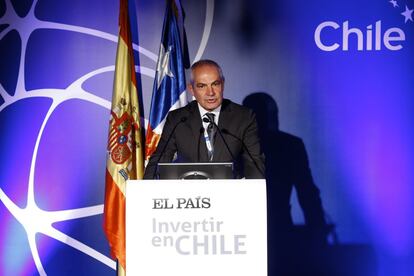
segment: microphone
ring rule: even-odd
[[[186,122],[187,121],[187,117],[181,117],[179,121],[176,123],[168,137],[168,138],[161,151],[155,163],[155,164],[157,167],[154,171],[153,178],[154,180],[157,174],[158,168],[158,164],[166,149],[166,148],[170,141],[172,137],[175,132],[176,128],[182,123]]]
[[[227,130],[228,129],[222,129],[222,131],[223,133],[228,135],[232,137],[241,142],[243,149],[245,150],[252,161],[257,170],[259,171],[263,178],[266,178],[264,173],[258,165],[254,158],[253,157],[245,144],[242,139],[241,139]]]
[[[197,152],[197,162],[200,162],[200,145],[201,143],[200,142],[202,134],[203,136],[204,131],[204,127],[201,127],[199,131],[198,143]]]
[[[204,117],[203,120],[203,122],[208,123],[212,123],[216,129],[217,129],[219,134],[225,145],[228,152],[229,152],[233,162],[236,160],[227,143],[223,136],[221,131],[217,125],[214,121],[215,120],[211,120],[207,117]]]

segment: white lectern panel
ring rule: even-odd
[[[126,221],[127,253],[126,270],[128,275],[150,276],[173,275],[188,276],[192,275],[207,276],[215,275],[262,276],[267,276],[266,219],[266,189],[264,180],[139,180],[128,182],[127,186]]]

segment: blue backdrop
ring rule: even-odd
[[[305,143],[315,181],[321,191],[322,202],[330,221],[335,225],[340,244],[364,244],[374,249],[378,275],[412,275],[414,271],[414,102],[412,69],[414,52],[414,0],[327,1],[219,0],[183,0],[190,55],[190,59],[209,58],[219,61],[226,77],[225,96],[241,104],[246,96],[256,92],[268,93],[277,103],[279,108],[280,129],[301,137]],[[113,275],[115,264],[109,257],[109,251],[102,229],[106,145],[118,27],[118,0],[105,1],[1,0],[0,5],[0,227],[0,275],[69,275],[76,274]],[[148,117],[154,73],[161,36],[165,0],[136,1],[131,8],[135,52],[139,57],[143,112]],[[303,217],[294,195],[292,199],[294,220],[298,224],[303,223]]]

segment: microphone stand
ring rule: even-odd
[[[264,173],[258,165],[257,163],[253,157],[245,144],[242,139],[241,139],[235,135],[231,133],[226,129],[224,129],[222,130],[224,134],[227,134],[231,136],[237,140],[241,142],[242,145],[244,150],[245,150],[252,161],[257,170],[259,171],[263,178],[266,178]]]
[[[199,131],[198,143],[197,152],[197,162],[200,162],[200,143],[201,137],[204,132],[204,127],[201,127]]]
[[[167,140],[162,149],[159,156],[158,157],[155,163],[156,167],[157,166],[155,170],[154,169],[153,179],[155,179],[158,171],[158,163],[160,162],[161,158],[163,155],[166,149],[166,148],[170,141],[172,137],[175,132],[176,128],[182,123],[184,123],[187,119],[187,117],[182,117],[178,123],[177,122],[173,129],[169,135]]]
[[[203,122],[208,123],[212,123],[217,130],[227,149],[230,154],[231,157],[234,163],[235,159],[234,156],[229,147],[226,141],[223,136],[221,131],[218,126],[214,121],[209,119],[208,117],[204,117],[203,120]]]

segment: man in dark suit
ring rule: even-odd
[[[200,60],[191,66],[191,82],[188,86],[188,90],[192,93],[196,100],[184,107],[170,112],[167,117],[161,138],[156,151],[151,157],[145,171],[144,178],[149,179],[155,178],[157,162],[171,162],[177,156],[177,162],[235,162],[236,177],[257,178],[264,178],[264,156],[261,151],[258,135],[257,125],[255,114],[249,109],[223,98],[224,84],[224,77],[220,66],[212,60]]]

